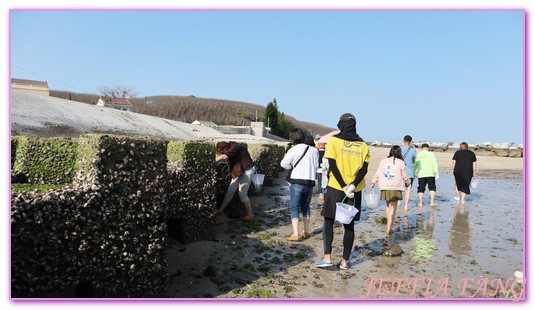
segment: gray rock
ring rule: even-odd
[[[383,256],[400,256],[403,252],[403,251],[400,246],[396,244],[393,244],[384,249]]]

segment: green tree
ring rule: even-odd
[[[290,132],[295,126],[288,120],[283,112],[279,112],[277,102],[275,97],[273,101],[269,102],[266,107],[265,113],[263,118],[263,122],[269,127],[271,128],[271,133],[277,136],[284,138],[288,138]]]
[[[289,132],[295,127],[290,121],[286,119],[285,115],[283,112],[279,114],[278,119],[278,124],[277,133],[273,133],[276,135],[287,139],[289,136]]]
[[[273,133],[278,127],[278,121],[279,113],[276,98],[273,98],[275,99],[267,104],[264,116],[264,122],[267,126],[271,128],[271,132]]]

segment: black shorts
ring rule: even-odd
[[[436,191],[436,188],[435,177],[426,177],[424,178],[418,178],[418,193],[424,193],[426,185],[427,185],[429,190],[432,191]]]

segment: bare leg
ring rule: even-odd
[[[423,197],[424,193],[419,192],[418,195],[419,199],[419,203],[418,206],[421,207],[423,206],[422,200],[423,202]]]
[[[435,199],[435,191],[430,191],[430,196],[431,202],[430,206],[436,206],[434,199]]]
[[[246,220],[251,221],[249,220],[254,220],[254,215],[252,211],[252,208],[250,200],[243,202],[243,203],[245,207],[247,215],[243,218]]]
[[[392,229],[392,224],[395,210],[393,206],[393,202],[391,201],[387,201],[386,204],[386,208],[385,213],[387,221],[387,223],[386,234],[388,235],[391,233]]]
[[[463,192],[461,192],[461,202],[463,205],[466,201],[466,198],[467,194]]]
[[[298,234],[299,220],[297,219],[293,219],[291,220],[292,224],[292,228],[293,232],[292,236],[298,236]]]
[[[405,215],[408,211],[409,199],[410,199],[411,193],[411,189],[412,188],[408,187],[405,192],[406,193],[405,198],[405,205],[404,209]]]
[[[396,200],[397,201],[393,201],[391,202],[392,214],[392,222],[394,221],[395,215],[397,211],[397,209],[398,201]],[[399,216],[398,218],[398,226],[399,224]]]
[[[224,214],[224,211],[226,207],[230,202],[232,200],[233,196],[227,195],[226,194],[220,208],[216,211],[216,214]]]
[[[459,191],[457,187],[457,185],[453,186],[455,187],[455,196],[457,201],[459,201],[460,192]]]
[[[303,218],[303,222],[305,237],[308,233],[309,235],[309,227],[310,221],[310,217],[306,216],[304,216]]]

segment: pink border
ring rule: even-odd
[[[9,10],[9,16],[7,20],[9,33],[7,39],[9,66],[8,70],[9,112],[8,120],[9,144],[11,140],[11,86],[10,82],[11,72],[11,12],[16,11],[147,11],[151,12],[162,11],[190,11],[205,12],[228,11],[264,11],[273,12],[294,11],[315,12],[326,11],[330,12],[339,11],[368,11],[387,12],[410,11],[450,11],[454,12],[467,11],[524,11],[524,118],[523,159],[524,169],[523,173],[524,189],[524,265],[524,277],[528,279],[528,227],[527,223],[529,219],[527,206],[529,202],[528,186],[529,179],[527,171],[529,170],[528,155],[529,128],[528,115],[529,110],[528,101],[529,97],[528,86],[528,60],[528,11],[523,8],[508,8],[502,9],[496,8],[471,9],[447,8],[443,9],[433,8],[396,8],[378,9],[366,8],[362,9],[356,8],[287,8],[283,9],[265,8],[215,8],[133,8],[108,8],[104,9],[98,8],[14,8]],[[126,302],[147,303],[159,302],[170,303],[184,303],[188,304],[225,302],[229,303],[258,302],[282,303],[291,302],[305,302],[324,303],[337,302],[341,303],[370,302],[412,302],[416,301],[425,303],[446,302],[463,302],[472,301],[492,303],[501,302],[513,302],[512,299],[502,298],[423,298],[419,299],[409,298],[385,299],[377,298],[373,299],[343,298],[305,298],[293,299],[287,298],[265,299],[243,298],[154,298],[150,299],[136,298],[118,298],[114,299],[108,298],[97,299],[73,298],[11,298],[11,255],[8,257],[8,291],[10,303],[26,303],[69,304],[89,301],[93,303],[122,303]],[[526,281],[523,298],[517,301],[525,305],[529,299],[527,295],[528,289]],[[11,253],[11,238],[9,238],[7,252]],[[11,205],[11,187],[9,193],[7,205]],[[9,237],[11,234],[11,225],[8,221]],[[9,210],[9,215],[7,219],[12,218]],[[11,180],[10,173],[7,178]],[[12,149],[10,143],[8,149]],[[11,151],[9,157],[11,161]]]

